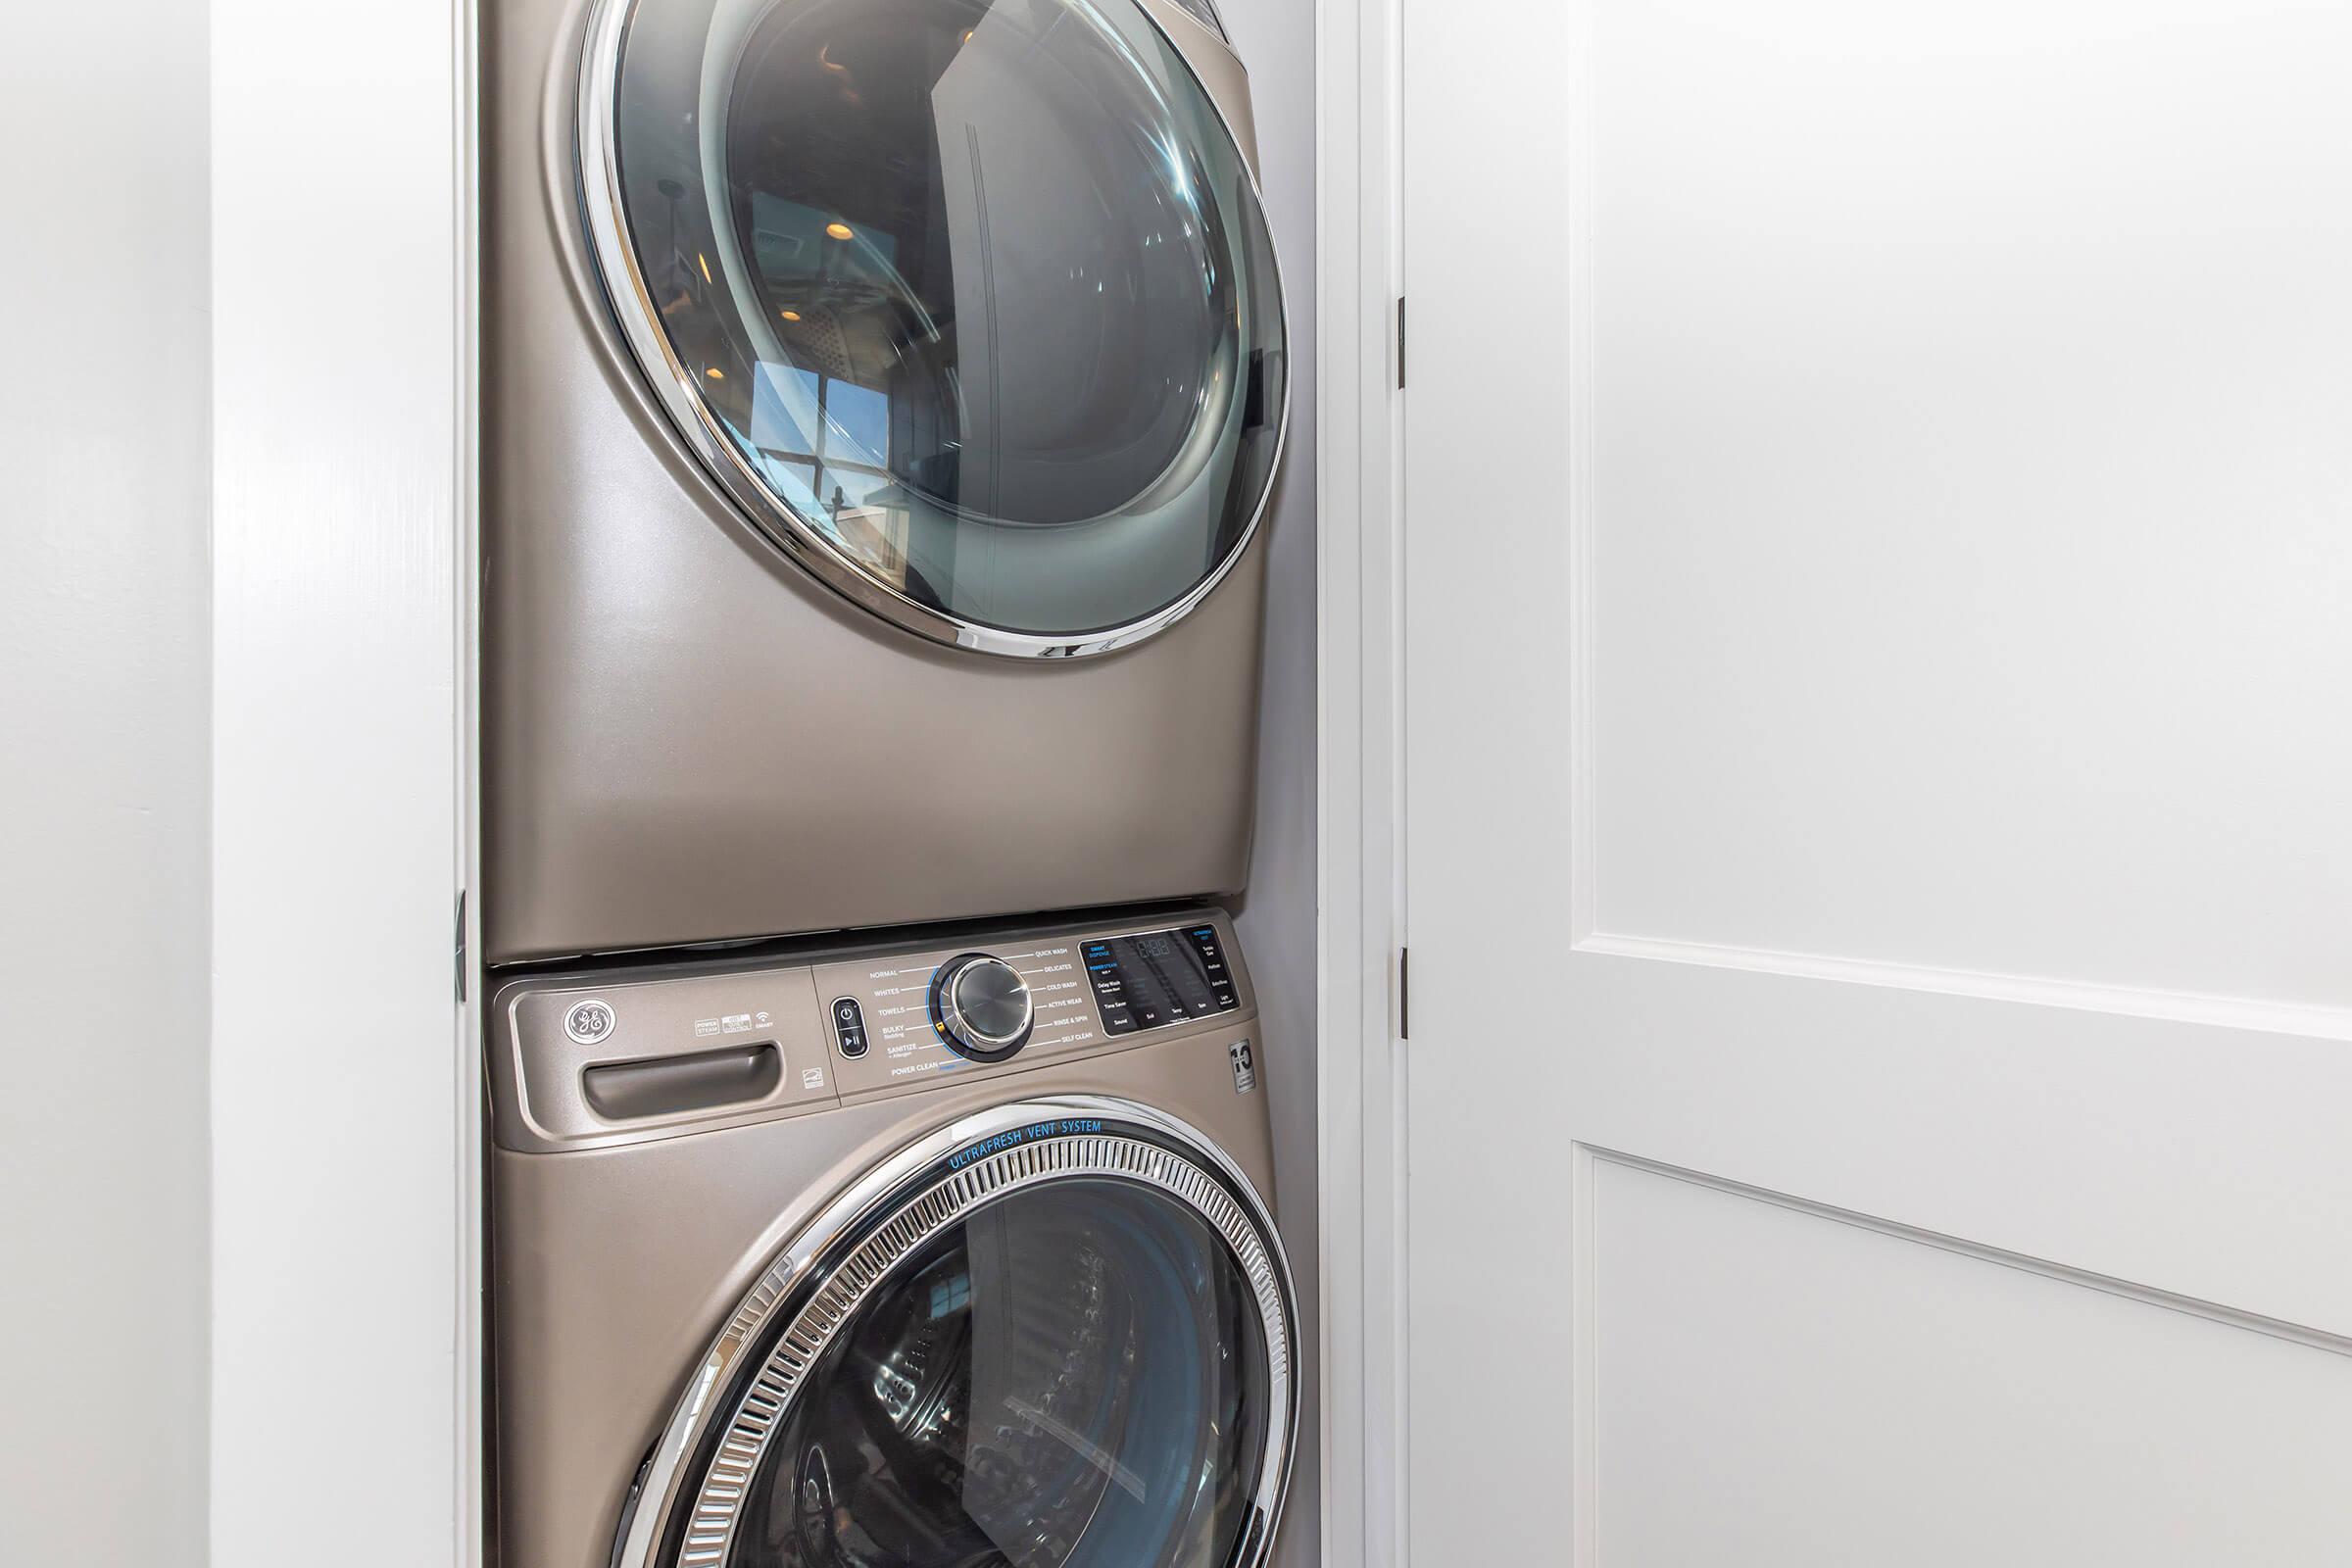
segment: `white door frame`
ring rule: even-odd
[[[1318,17],[1318,553],[1320,1038],[1318,1051],[1324,1447],[1322,1559],[1333,1568],[1396,1568],[1404,1561],[1405,1277],[1402,1007],[1401,767],[1401,426],[1399,301],[1404,270],[1397,154],[1400,0],[1323,0]]]
[[[466,1],[357,11],[266,0],[216,0],[211,9],[214,614],[211,1561],[248,1565],[311,1563],[322,1552],[365,1568],[479,1563],[482,1551],[480,1072],[473,1012],[457,999],[457,890],[473,882],[469,693],[472,689],[472,18]]]

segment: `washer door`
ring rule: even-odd
[[[997,652],[1065,657],[1122,646],[1171,623],[1211,588],[1246,545],[1272,480],[1288,398],[1280,286],[1253,177],[1216,103],[1137,0],[607,0],[593,24],[582,83],[583,188],[595,248],[623,334],[681,432],[750,518],[824,579],[868,607],[935,639]]]
[[[1264,1558],[1279,1505],[1296,1420],[1290,1290],[1270,1222],[1250,1188],[1199,1136],[1157,1113],[1118,1101],[1026,1102],[971,1119],[902,1154],[810,1228],[750,1296],[699,1373],[649,1468],[643,1503],[625,1522],[617,1564],[749,1568],[1252,1568]]]

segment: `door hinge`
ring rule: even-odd
[[[1400,949],[1398,962],[1398,1038],[1409,1039],[1409,949]]]
[[[1405,315],[1405,299],[1400,295],[1396,302],[1396,387],[1401,390],[1405,385],[1406,319]]]
[[[455,966],[455,989],[457,1001],[462,1004],[467,1000],[467,958],[466,893],[461,888],[457,898],[454,949]]]

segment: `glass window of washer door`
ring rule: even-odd
[[[1088,1178],[1028,1188],[975,1211],[906,1257],[847,1321],[802,1382],[750,1485],[727,1562],[733,1568],[1225,1568],[1248,1522],[1270,1421],[1264,1340],[1250,1284],[1221,1239],[1191,1208],[1139,1184]]]
[[[1152,622],[1219,575],[1245,542],[1271,482],[1287,394],[1285,334],[1273,257],[1250,171],[1201,82],[1134,0],[637,0],[623,33],[612,115],[619,197],[640,301],[666,346],[667,398],[698,420],[756,518],[822,551],[814,565],[960,623],[1041,638],[1080,638]]]

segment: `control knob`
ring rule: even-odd
[[[1018,972],[1004,960],[988,954],[964,954],[939,966],[933,981],[930,998],[933,1020],[945,1043],[959,1054],[974,1061],[993,1062],[1008,1059],[1028,1041],[1033,1021],[1033,1004],[1027,985]]]

